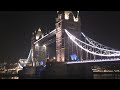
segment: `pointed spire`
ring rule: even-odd
[[[34,35],[34,32],[32,32],[32,35]]]
[[[77,19],[79,15],[79,11],[77,11]]]
[[[56,12],[59,13],[59,11]]]
[[[36,31],[35,29],[35,33],[36,35]]]
[[[39,31],[41,31],[40,26],[38,30]]]

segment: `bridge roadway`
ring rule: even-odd
[[[107,61],[112,62],[117,62],[115,61],[120,62],[120,58],[112,58],[110,59],[101,59],[89,60],[76,61],[66,62],[66,64],[70,64],[81,63],[94,63],[105,62],[109,62]]]

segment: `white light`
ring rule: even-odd
[[[39,39],[35,42],[33,43],[35,44],[39,41],[51,34],[55,34],[56,33],[56,29],[53,30],[48,34]]]
[[[68,20],[69,18],[69,16],[65,15],[65,19]]]
[[[28,56],[27,61],[27,63],[29,59],[32,54],[32,50],[31,48]]]
[[[39,38],[39,35],[36,35],[36,40],[40,39]]]
[[[111,49],[106,49],[107,48],[110,48],[95,41],[94,41],[95,43],[98,43],[98,45],[102,45],[103,47],[106,47],[106,48],[101,48],[96,46],[98,46],[93,43],[93,42],[90,41],[85,35],[86,35],[81,32],[81,33],[87,41],[95,47],[99,48],[99,49],[101,49],[101,50],[107,50],[107,51],[118,52],[119,53],[120,51],[116,51],[115,50],[111,48]],[[112,50],[111,49],[112,49]]]
[[[66,64],[70,64],[79,63],[89,63],[96,62],[100,62],[113,61],[120,61],[120,59],[115,59],[113,58],[112,60],[106,59],[102,60],[98,59],[100,60],[88,60],[82,61],[78,61],[66,62]]]
[[[82,41],[78,39],[67,31],[65,32],[68,33],[68,34],[70,38],[70,39],[75,40],[75,39],[86,45],[91,46],[91,47],[103,50],[110,51],[118,53],[120,53],[120,51],[109,50],[101,48],[94,46],[93,46]]]
[[[76,19],[75,16],[73,16],[74,18],[74,22],[78,22],[78,16]]]
[[[19,64],[21,63],[18,63],[18,67],[22,69],[24,68]]]
[[[74,22],[78,22],[78,18],[74,18]]]
[[[56,59],[56,57],[53,57],[53,59]]]
[[[40,45],[37,43],[36,42],[35,47],[38,47]]]
[[[65,31],[72,41],[78,46],[82,49],[85,50],[85,51],[95,55],[102,56],[120,56],[119,52],[118,54],[110,54],[112,55],[108,54],[109,55],[103,54],[99,54],[95,52],[92,52],[78,44],[79,43],[75,41],[75,39],[84,44],[93,48],[102,49],[88,44],[82,41],[81,41],[71,34],[66,30]],[[114,51],[115,53],[119,51]],[[106,50],[109,51],[111,50]],[[71,36],[72,36],[72,37],[71,38]]]
[[[44,43],[43,47],[46,49],[46,45]]]
[[[69,11],[65,11],[65,19],[68,20],[69,18]]]
[[[41,32],[41,29],[40,28],[37,30]]]
[[[36,40],[38,40],[41,34],[41,29],[39,28],[37,33],[36,36]]]

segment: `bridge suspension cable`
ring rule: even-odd
[[[25,67],[26,65],[30,59],[31,58],[32,50],[30,48],[30,51],[28,55],[27,59],[20,59],[19,62],[20,66],[23,66],[20,64],[24,64]]]
[[[102,49],[111,50],[118,51],[112,48],[99,43],[99,42],[96,41],[88,37],[83,33],[81,31],[81,33],[86,40],[92,45]]]
[[[74,36],[65,29],[65,31],[69,38],[79,47],[85,51],[94,55],[103,56],[109,57],[116,56],[120,56],[120,51],[111,50],[107,49],[109,50],[102,48],[96,47],[94,44],[94,46],[86,43],[80,40]]]
[[[31,48],[30,51],[26,62],[28,62],[30,59],[32,52]]]

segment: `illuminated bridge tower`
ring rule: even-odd
[[[31,42],[32,56],[32,66],[37,66],[41,60],[44,60],[46,63],[46,50],[44,46],[39,42],[35,43],[35,42],[41,38],[42,36],[43,38],[43,34],[40,28],[36,31],[34,33],[33,31],[33,36]]]
[[[78,49],[74,49],[70,48],[73,47],[69,45],[72,45],[73,45],[71,41],[71,44],[69,44],[70,42],[69,38],[68,37],[65,33],[65,29],[67,29],[67,30],[78,38],[80,39],[81,28],[81,24],[79,15],[79,11],[78,11],[76,16],[71,12],[73,11],[67,11],[61,12],[59,10],[58,14],[58,17],[56,19],[56,61],[59,62],[64,62],[69,60],[69,54],[71,53],[75,53],[73,52],[77,53],[77,56],[78,54],[80,58],[80,53],[82,52],[78,51],[76,50]]]

